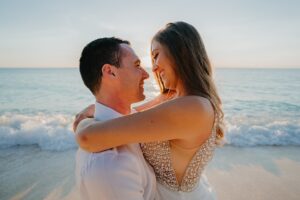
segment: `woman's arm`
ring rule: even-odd
[[[175,95],[175,91],[171,90],[168,90],[168,92],[159,94],[158,96],[148,102],[145,103],[134,108],[133,109],[139,112],[146,110],[162,103],[173,98]],[[77,114],[76,113],[75,119],[73,123],[73,131],[76,132],[77,127],[79,123],[83,120],[87,118],[93,118],[95,110],[95,104],[92,104],[90,105],[81,111]]]
[[[188,96],[175,99],[164,103],[146,111],[122,117],[104,122],[95,122],[91,123],[77,133],[77,140],[82,149],[92,152],[102,151],[109,148],[130,143],[135,143],[179,139],[186,139],[197,138],[197,140],[203,141],[207,139],[213,122],[214,116],[213,108],[208,100],[200,97],[192,96]]]

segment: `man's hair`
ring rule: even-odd
[[[128,41],[113,37],[108,38],[100,38],[95,40],[91,42],[83,49],[80,60],[80,72],[84,83],[90,90],[94,94],[96,94],[100,87],[102,76],[102,68],[104,64],[110,64],[119,67],[121,59],[121,51],[120,44],[126,44],[131,45]]]

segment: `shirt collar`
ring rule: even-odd
[[[117,118],[123,116],[122,114],[114,110],[113,109],[98,102],[95,102],[95,109],[94,118],[99,121],[109,120],[112,119]]]

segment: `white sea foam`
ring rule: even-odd
[[[69,149],[76,148],[77,146],[72,129],[73,116],[69,115],[59,115],[39,113],[35,115],[26,115],[20,114],[6,113],[0,116],[0,148],[5,148],[17,145],[38,145],[41,149],[46,150],[64,151]],[[240,117],[238,118],[231,118],[226,121],[227,129],[225,139],[227,145],[239,146],[240,147],[249,146],[272,145],[284,146],[293,145],[300,146],[300,122],[285,120],[280,120],[272,121],[271,119],[262,121],[259,123],[255,120]]]
[[[55,150],[59,151],[74,148],[77,146],[71,126],[72,122],[72,116],[62,115],[49,115],[41,113],[37,113],[36,115],[27,115],[7,113],[0,116],[0,148],[4,148],[13,146],[18,145],[38,145],[41,149],[48,150]]]
[[[283,146],[293,145],[300,146],[300,122],[296,120],[290,120],[282,119],[280,120],[264,119],[259,123],[250,119],[243,119],[245,120],[227,122],[227,130],[225,138],[226,140],[226,144],[230,145],[243,147],[244,146],[274,145]]]

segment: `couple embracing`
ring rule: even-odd
[[[223,112],[221,106],[221,101],[216,89],[212,75],[212,69],[204,45],[198,32],[192,25],[184,22],[177,22],[168,24],[153,37],[151,45],[152,70],[156,77],[162,93],[152,100],[133,109],[131,108],[131,104],[144,100],[144,80],[150,76],[141,66],[141,62],[128,41],[116,38],[100,38],[90,43],[83,49],[80,61],[80,72],[84,83],[95,96],[96,102],[79,113],[74,123],[74,127],[79,148],[76,157],[76,180],[82,199],[125,200],[184,200],[210,200],[216,198],[203,173],[205,167],[212,157],[214,150],[223,137]]]

